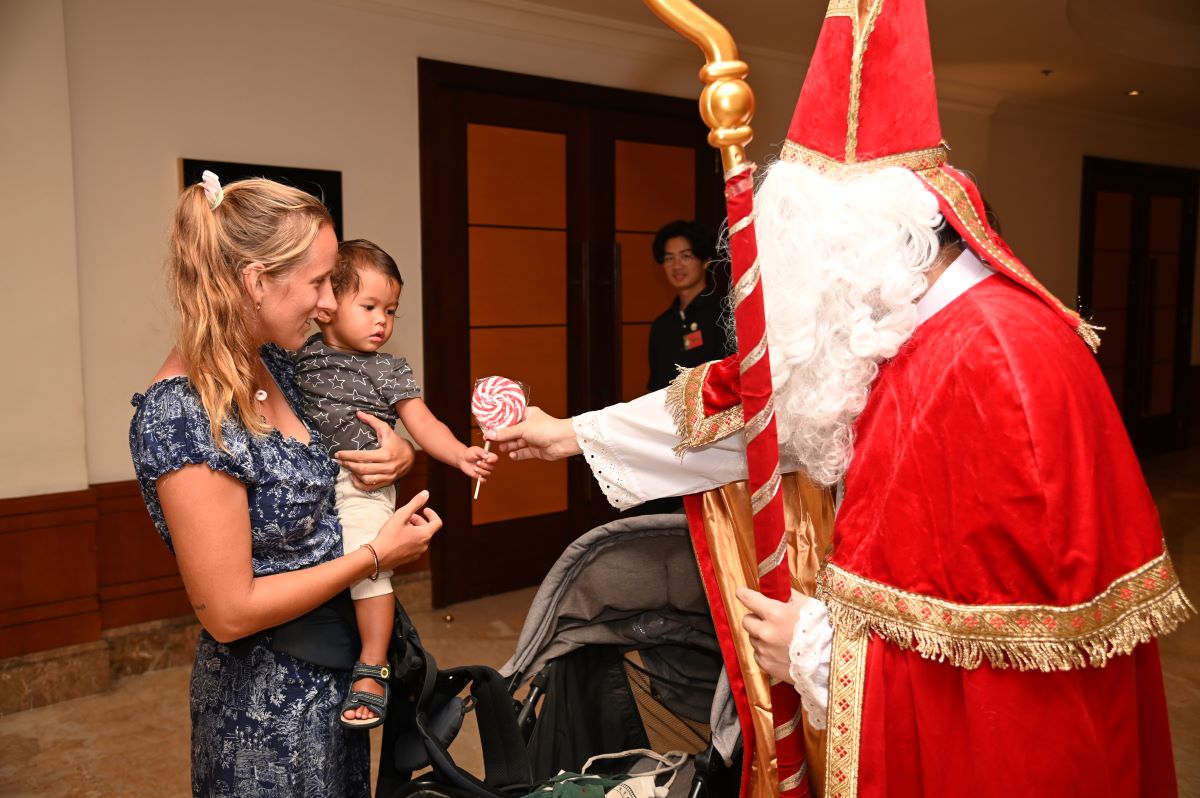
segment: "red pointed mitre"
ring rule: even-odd
[[[978,187],[962,173],[946,164],[948,148],[942,141],[924,0],[831,0],[780,158],[801,163],[826,174],[849,175],[895,166],[911,169],[937,197],[942,214],[981,259],[1039,296],[1095,350],[1100,345],[1095,330],[1039,283],[988,223]]]
[[[847,164],[931,150],[927,157],[945,156],[939,121],[927,25],[923,0],[894,0],[863,2],[861,13],[853,0],[834,0],[830,3],[788,134],[789,141],[836,161]]]

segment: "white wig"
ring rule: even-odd
[[[863,410],[880,362],[894,356],[914,332],[917,322],[915,303],[927,288],[926,274],[940,250],[935,230],[941,219],[936,200],[912,172],[898,167],[850,178],[829,178],[799,163],[774,162],[755,195],[757,237],[779,434],[783,452],[798,461],[818,484],[834,485],[848,469],[853,449],[853,423]]]

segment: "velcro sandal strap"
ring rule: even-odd
[[[391,675],[391,669],[389,665],[371,665],[359,662],[354,665],[352,673],[352,677],[355,681],[361,678],[371,678],[382,684],[386,684]]]
[[[353,691],[350,695],[347,704],[347,708],[352,708],[359,705],[377,709],[386,709],[387,703],[384,697],[375,694],[362,691]]]

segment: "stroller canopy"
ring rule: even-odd
[[[569,546],[547,575],[533,601],[513,656],[500,670],[514,688],[536,675],[550,662],[594,644],[638,651],[654,699],[678,716],[708,723],[713,746],[728,764],[741,741],[739,725],[685,519],[682,514],[624,517],[589,531]]]

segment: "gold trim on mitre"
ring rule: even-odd
[[[852,49],[851,57],[844,157],[846,163],[855,163],[857,159],[857,145],[862,85],[862,69],[870,35],[882,10],[884,0],[830,0],[824,18],[847,17],[851,22]]]
[[[854,47],[852,55],[849,99],[847,113],[847,128],[845,148],[845,162],[850,163],[857,162],[857,150],[862,80],[862,70],[869,39],[882,8],[884,0],[873,0],[863,20],[857,14],[854,18]]]
[[[973,249],[986,255],[986,259],[991,265],[1004,269],[1008,274],[1027,286],[1040,296],[1049,299],[1058,309],[1077,321],[1076,332],[1095,353],[1100,347],[1099,331],[1104,328],[1087,323],[1065,305],[1024,268],[1019,268],[1011,256],[993,243],[987,232],[988,228],[980,218],[965,188],[942,168],[919,171],[918,176],[948,203],[957,217],[967,229]]]
[[[891,167],[901,167],[917,172],[939,168],[948,162],[948,148],[943,144],[930,148],[905,152],[860,162],[844,163],[790,140],[785,140],[780,153],[780,160],[802,164],[824,175],[849,176],[868,173]]]
[[[743,427],[743,416],[741,403],[708,417],[704,411],[703,389],[709,368],[718,360],[692,368],[680,368],[679,373],[665,390],[666,407],[673,417],[680,442],[674,449],[675,455],[682,456],[687,450],[707,445],[729,436]]]
[[[1067,606],[1023,604],[1007,605],[966,605],[909,592],[855,574],[831,563],[822,571],[818,596],[826,603],[834,626],[851,635],[868,630],[905,650],[914,648],[921,656],[969,669],[980,666],[985,657],[992,667],[1048,671],[1104,666],[1110,658],[1131,652],[1136,645],[1170,632],[1196,611],[1184,593],[1166,550],[1159,557],[1117,579],[1090,601]]]
[[[827,18],[839,16],[844,16],[853,18],[857,15],[856,0],[830,0],[825,17]]]

